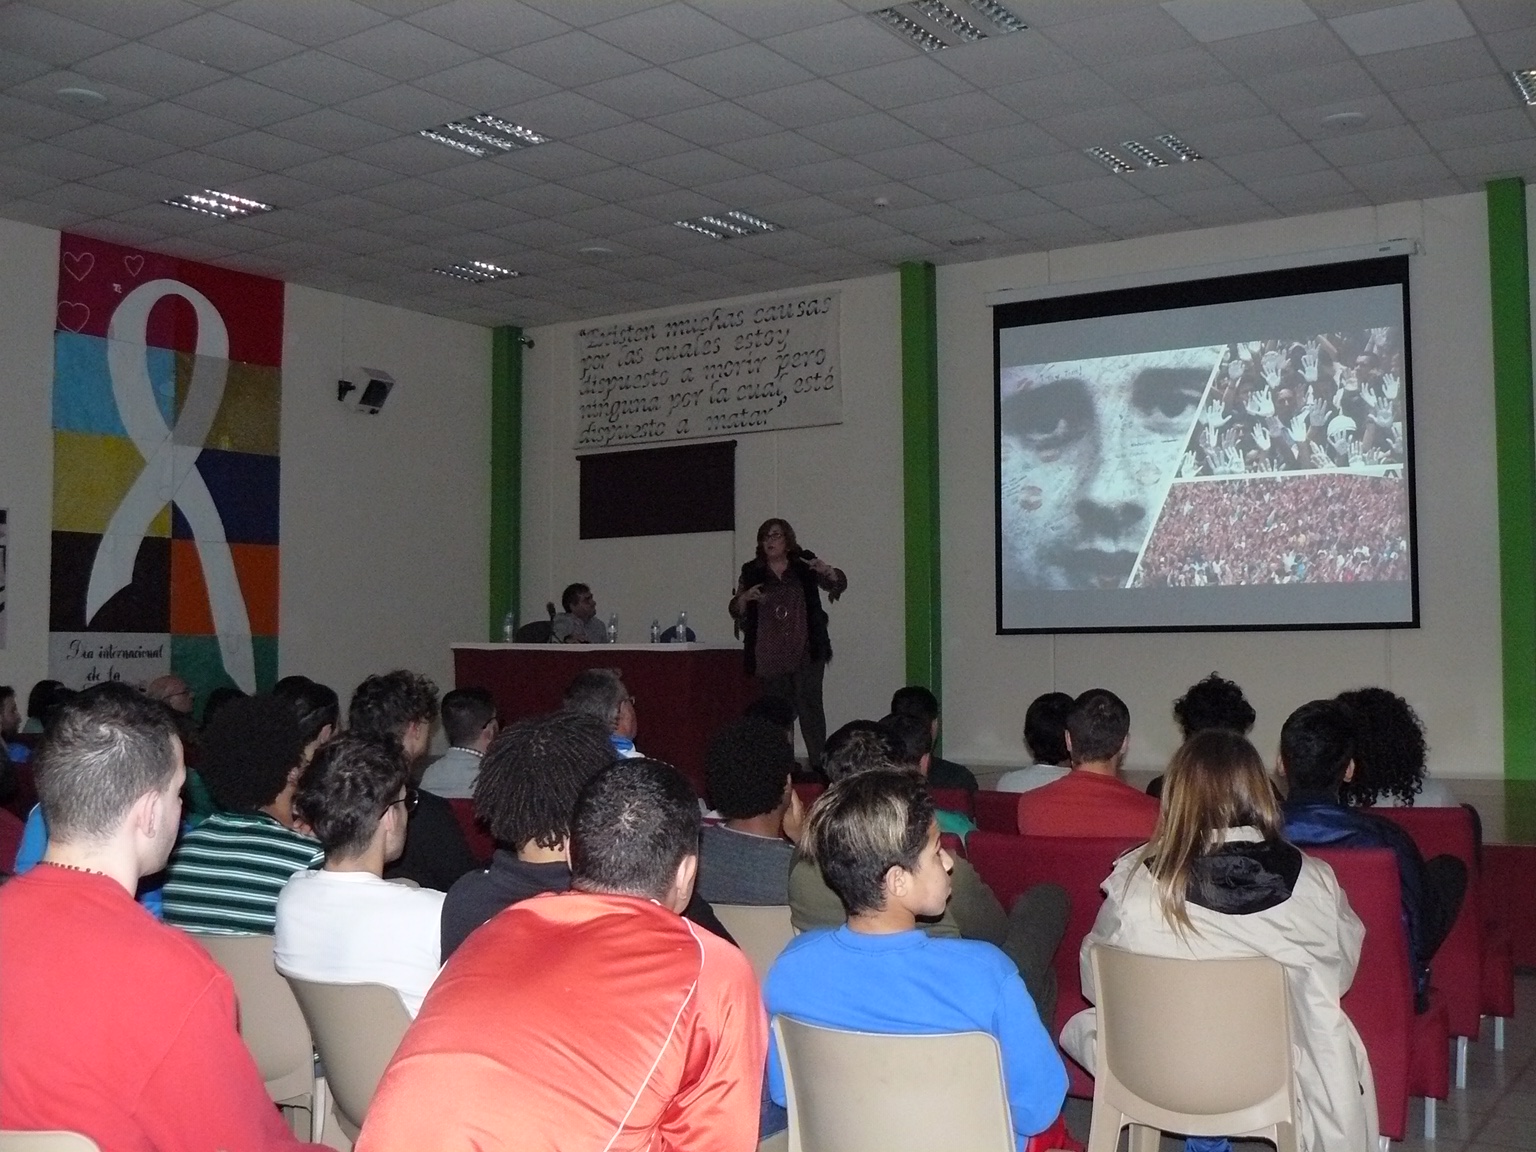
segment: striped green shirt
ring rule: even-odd
[[[164,921],[190,931],[220,934],[273,934],[276,902],[284,884],[297,871],[321,867],[325,853],[316,841],[291,830],[264,813],[219,813],[210,816],[182,838],[172,855],[164,888]]]

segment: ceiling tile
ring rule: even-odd
[[[224,79],[225,75],[222,71],[182,58],[140,42],[130,42],[79,62],[74,67],[85,76],[107,80],[158,98],[173,97]]]
[[[966,161],[957,153],[935,140],[922,143],[878,151],[859,156],[860,162],[884,174],[900,179],[949,171],[966,166]]]
[[[1104,242],[1112,237],[1102,229],[1067,211],[1060,211],[1053,214],[1041,214],[1020,219],[1011,229],[1015,234],[1029,241],[1035,250],[1060,248]]]
[[[587,85],[581,89],[583,94],[625,115],[639,119],[648,118],[709,103],[715,99],[710,92],[664,69],[652,68]]]
[[[1183,162],[1156,169],[1140,169],[1122,177],[1129,183],[1149,195],[1159,197],[1176,193],[1232,184],[1231,177],[1217,165],[1207,162]]]
[[[1272,218],[1275,214],[1274,209],[1247,189],[1229,185],[1224,187],[1198,190],[1158,197],[1159,202],[1199,227],[1212,227],[1247,221]]]
[[[743,42],[742,35],[699,10],[682,3],[668,3],[593,26],[590,30],[594,35],[656,64],[662,64],[708,53]]]
[[[542,182],[540,176],[515,170],[502,162],[476,162],[423,175],[424,179],[470,196],[481,197],[492,197],[509,193]]]
[[[1522,108],[1511,107],[1503,110],[1418,123],[1419,131],[1429,145],[1437,150],[1469,147],[1478,145],[1528,139],[1536,134],[1536,125]]]
[[[1441,118],[1508,109],[1516,102],[1512,86],[1504,75],[1488,75],[1480,78],[1398,92],[1393,98],[1397,106],[1411,119]]]
[[[992,37],[957,49],[949,49],[933,55],[936,62],[979,88],[990,89],[1027,78],[1037,78],[1077,69],[1080,65],[1071,55],[1036,32]]]
[[[1247,119],[1265,115],[1269,108],[1245,86],[1234,82],[1208,88],[1194,89],[1172,95],[1147,99],[1142,102],[1147,111],[1167,127],[1176,131],[1204,126],[1225,124],[1237,119]]]
[[[1500,33],[1536,24],[1536,10],[1525,0],[1462,0],[1462,6],[1476,26],[1485,34]]]
[[[267,130],[275,134],[320,148],[328,152],[348,152],[370,145],[397,138],[397,134],[381,125],[328,108],[289,118],[270,125]]]
[[[856,69],[912,58],[919,51],[865,16],[855,16],[769,38],[765,42],[768,47],[818,75],[830,77]]]
[[[988,222],[1005,221],[1044,212],[1058,211],[1055,204],[1029,191],[1017,190],[1004,193],[963,198],[955,201],[956,207],[980,220]]]
[[[47,195],[46,200],[50,205],[78,212],[90,218],[105,217],[143,204],[141,199],[76,182],[59,185]]]
[[[1349,194],[1353,192],[1352,185],[1339,173],[1331,168],[1317,171],[1272,176],[1251,189],[1268,201],[1284,210],[1287,203],[1311,203],[1324,198]]]
[[[969,92],[920,103],[911,104],[896,110],[895,116],[933,138],[942,139],[984,130],[1013,126],[1020,123],[1020,113],[983,93]]]
[[[740,104],[786,128],[800,128],[864,114],[872,110],[863,101],[823,79],[812,79],[805,82],[738,98]]]
[[[7,96],[0,96],[0,123],[4,123],[8,131],[36,139],[48,139],[60,133],[82,127],[90,122],[85,118],[28,100],[22,100]]]
[[[1433,163],[1428,147],[1415,129],[1406,124],[1376,131],[1355,133],[1314,141],[1314,147],[1334,165],[1367,164],[1379,161],[1416,157],[1423,159],[1428,165]]]
[[[848,153],[870,149],[876,150],[921,142],[925,138],[922,132],[884,112],[870,112],[865,114],[804,127],[800,135],[837,152]]]
[[[9,95],[34,101],[43,106],[55,108],[81,120],[100,121],[152,104],[153,98],[140,91],[71,71],[42,68],[39,74],[22,79],[23,73],[13,74],[0,63],[0,75],[6,78],[6,91]],[[59,95],[61,89],[72,88],[88,88],[107,98],[105,102],[95,105],[78,103]]]
[[[330,155],[323,158],[293,166],[286,170],[286,174],[296,179],[345,192],[351,192],[390,181],[394,176],[386,169],[344,156]]]
[[[835,153],[797,132],[784,131],[739,142],[722,144],[718,149],[719,153],[761,171],[770,171],[780,175],[782,169],[836,159]]]
[[[766,135],[775,131],[777,125],[737,105],[722,102],[702,109],[691,109],[654,118],[653,122],[662,129],[703,146],[714,146]]]
[[[435,218],[465,229],[482,230],[506,226],[527,217],[509,206],[480,200],[465,200],[455,204],[443,205],[429,209],[428,214]]]
[[[597,172],[576,176],[562,182],[564,186],[610,203],[626,203],[646,197],[673,191],[675,186],[669,182],[628,167],[614,167]]]
[[[305,210],[310,215],[340,224],[363,226],[379,226],[404,214],[399,209],[353,194],[344,194],[313,202]]]
[[[1103,228],[1112,235],[1122,239],[1157,233],[1169,233],[1187,229],[1189,223],[1157,200],[1147,199],[1128,203],[1081,206],[1075,210],[1076,214],[1090,223]]]
[[[932,239],[947,240],[952,237],[964,237],[976,234],[985,227],[977,220],[950,204],[935,203],[911,208],[885,210],[880,216],[882,222],[903,232]]]
[[[561,180],[611,167],[611,161],[573,146],[557,142],[517,151],[497,160],[484,162],[543,180]]]
[[[1111,146],[1127,139],[1144,139],[1155,136],[1165,129],[1163,124],[1140,107],[1130,104],[1121,104],[1048,118],[1040,122],[1040,126],[1057,138],[1070,145],[1081,148],[1093,146]]]
[[[1297,134],[1280,116],[1266,115],[1227,123],[1203,125],[1199,131],[1201,150],[1206,156],[1219,159],[1223,156],[1286,146],[1300,140]]]
[[[1044,29],[1044,36],[1086,64],[1111,63],[1125,56],[1127,45],[1135,45],[1137,52],[1154,54],[1174,51],[1193,45],[1194,39],[1160,7],[1143,7],[1130,10],[1073,20]]]
[[[1096,178],[1105,172],[1102,166],[1078,150],[1038,155],[1019,160],[1006,161],[989,165],[996,171],[1024,187],[1037,189],[1042,186]]]
[[[295,208],[332,195],[330,190],[277,173],[263,173],[248,178],[237,180],[225,186],[225,190],[284,208]],[[282,216],[292,219],[292,215],[279,213],[261,218],[263,228],[270,221]]]
[[[803,227],[803,231],[827,243],[842,245],[877,239],[887,239],[899,236],[899,230],[877,219],[866,216],[854,216],[808,224]]]
[[[909,181],[913,188],[938,200],[952,202],[967,198],[1011,193],[1017,190],[1013,182],[986,168],[974,167],[913,178]]]
[[[300,46],[293,41],[241,22],[217,12],[204,13],[145,37],[143,42],[153,47],[232,73],[240,73],[275,61],[300,50]]]
[[[704,149],[692,149],[647,160],[641,160],[635,164],[638,169],[681,187],[690,187],[743,175],[751,170],[747,166],[718,153]]]
[[[1261,150],[1221,158],[1215,163],[1234,179],[1249,186],[1260,186],[1271,177],[1320,170],[1330,167],[1330,163],[1309,145],[1299,143],[1283,147]]]
[[[600,207],[579,211],[563,213],[561,217],[562,224],[595,237],[614,235],[639,227],[648,226],[651,222],[650,218],[617,205],[607,204]]]
[[[686,141],[645,122],[631,122],[572,138],[571,144],[617,163],[634,164],[665,159],[677,154],[691,152],[694,148]],[[740,167],[720,158],[728,167]],[[664,179],[671,179],[662,173],[656,172]]]
[[[627,121],[629,117],[574,91],[562,91],[510,106],[504,111],[507,118],[558,140],[610,127]]]
[[[792,198],[799,195],[800,189],[768,174],[753,174],[720,182],[698,186],[694,189],[701,195],[714,199],[719,208],[758,211],[761,204]]]
[[[555,36],[568,31],[568,24],[515,0],[452,0],[408,17],[410,23],[483,54],[493,55]]]
[[[1107,173],[1088,179],[1059,184],[1040,186],[1033,189],[1042,197],[1062,207],[1075,211],[1084,206],[1113,203],[1120,203],[1143,198],[1143,193],[1131,183]]]
[[[311,50],[297,54],[250,72],[248,78],[261,84],[322,104],[335,104],[390,87],[391,80],[368,69],[320,51]]]
[[[40,173],[9,166],[0,166],[0,199],[25,198],[62,185],[63,181]],[[92,180],[106,180],[115,173],[108,172]],[[128,171],[119,168],[117,172]],[[102,185],[110,189],[112,185]]]
[[[418,135],[413,134],[389,139],[354,150],[349,154],[357,159],[403,175],[420,175],[458,166],[478,163],[477,159],[456,150],[445,147]]]
[[[500,54],[502,60],[522,70],[560,86],[577,86],[639,70],[647,66],[645,61],[583,31],[574,31]]]
[[[1124,98],[1097,73],[1088,69],[1079,69],[1044,78],[1027,80],[993,89],[991,95],[1029,118],[1037,121],[1056,115],[1068,114],[1118,104]]]
[[[250,166],[195,150],[186,150],[162,157],[138,166],[163,175],[182,184],[184,190],[230,187],[235,182],[256,176],[260,172]]]
[[[53,142],[60,147],[109,160],[119,164],[130,165],[164,156],[178,150],[174,146],[106,124],[92,124],[54,137]]]
[[[905,182],[884,180],[878,183],[828,192],[825,198],[851,210],[865,213],[874,208],[873,216],[882,220],[886,217],[888,209],[924,206],[935,202],[933,197]]]
[[[114,126],[183,148],[202,146],[244,132],[243,125],[178,104],[161,102],[142,107],[114,118],[111,122]]]
[[[678,61],[670,65],[670,70],[721,96],[731,98],[797,83],[813,78],[810,72],[761,44],[748,43]]]
[[[135,39],[146,36],[170,25],[198,15],[203,9],[187,0],[135,0],[130,4],[104,4],[99,0],[36,0],[36,6],[56,14],[124,38]]]
[[[290,94],[243,78],[230,78],[182,96],[177,100],[178,104],[249,127],[262,127],[305,114],[315,109],[313,104]]]
[[[906,105],[974,91],[970,83],[955,73],[938,65],[929,55],[906,57],[884,64],[830,76],[834,83],[858,96],[877,108],[891,110]]]
[[[457,102],[467,111],[494,112],[506,106],[520,103],[555,91],[556,87],[548,81],[498,60],[482,57],[458,66],[425,75],[414,82],[416,87]]]
[[[1248,82],[1251,88],[1272,107],[1280,111],[1314,107],[1335,102],[1378,95],[1380,90],[1376,82],[1359,64],[1352,62],[1337,62],[1264,77],[1251,77]]]
[[[1378,130],[1402,123],[1404,118],[1395,104],[1385,96],[1376,96],[1343,100],[1311,108],[1285,112],[1282,117],[1301,137],[1309,139],[1322,139],[1349,135],[1357,132]],[[1340,112],[1359,113],[1367,118],[1357,125],[1342,128],[1327,122],[1329,117]]]
[[[1479,182],[1509,176],[1523,175],[1528,179],[1536,167],[1536,139],[1527,138],[1522,140],[1513,140],[1442,151],[1439,157],[1451,170],[1463,177]]]
[[[1351,53],[1327,24],[1316,22],[1252,35],[1243,36],[1211,44],[1209,51],[1235,75],[1244,78],[1267,75],[1349,59]]]
[[[506,202],[528,217],[542,218],[591,209],[603,206],[603,199],[559,184],[545,183],[520,190],[507,196]]]
[[[339,111],[378,123],[397,132],[409,134],[462,117],[466,110],[456,101],[427,92],[413,85],[400,84],[336,105]]]
[[[1448,43],[1406,49],[1367,57],[1362,62],[1367,69],[1383,86],[1392,91],[1417,88],[1486,76],[1495,71],[1497,66],[1481,40],[1474,37]]]
[[[202,150],[207,153],[267,171],[276,171],[323,158],[326,154],[323,150],[263,131],[257,130],[230,137],[204,145]]]
[[[1458,183],[1447,167],[1432,157],[1415,157],[1384,160],[1368,164],[1342,166],[1341,172],[1357,188],[1373,198],[1395,201],[1442,195],[1460,190]]]
[[[1171,52],[1148,56],[1140,55],[1097,68],[1107,83],[1131,99],[1142,100],[1195,90],[1207,90],[1234,78],[1207,49],[1201,47],[1190,47]]]
[[[1336,32],[1358,56],[1445,42],[1476,34],[1456,0],[1420,0],[1418,2],[1377,9],[1331,19],[1330,23]]]
[[[303,0],[303,3],[275,5],[268,0],[235,0],[221,9],[225,15],[312,47],[318,47],[383,23],[387,20],[384,15],[352,0]]]
[[[1495,38],[1491,45],[1501,68],[1510,69],[1530,67],[1536,59],[1536,25],[1504,33]]]
[[[68,67],[84,59],[112,49],[124,43],[122,37],[41,9],[13,4],[0,8],[0,42],[9,51],[54,65]]]
[[[409,25],[391,22],[326,45],[325,52],[399,81],[407,81],[475,59],[477,53],[460,44]]]
[[[1316,21],[1317,17],[1302,0],[1167,0],[1160,6],[1200,42],[1208,43]]]
[[[651,219],[668,222],[691,218],[714,210],[719,207],[713,200],[690,189],[680,189],[631,201],[627,207]],[[671,245],[687,239],[675,229],[667,233],[658,233],[645,229],[640,229],[630,235],[627,242],[635,243],[648,250],[652,250],[651,242],[664,234]],[[704,241],[703,237],[694,236],[696,241]]]

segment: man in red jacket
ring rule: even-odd
[[[117,682],[83,692],[59,708],[37,757],[37,787],[50,834],[48,851],[38,866],[0,890],[0,1116],[6,1129],[78,1131],[111,1150],[295,1152],[304,1148],[285,1127],[236,1028],[236,997],[228,976],[187,936],[152,919],[133,899],[140,877],[163,869],[179,829],[184,765],[175,723],[166,708]]]
[[[453,953],[381,1081],[357,1145],[357,1152],[439,1152],[589,1148],[625,1152],[708,1149],[712,1152],[749,1152],[757,1146],[767,1023],[752,968],[738,948],[681,917],[694,885],[700,820],[696,797],[670,766],[641,758],[620,761],[589,779],[577,799],[567,850],[573,889],[516,902],[479,928]]]

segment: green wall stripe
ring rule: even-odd
[[[492,330],[491,425],[488,638],[494,641],[502,639],[502,623],[508,610],[520,610],[520,552],[522,455],[521,434],[522,414],[522,329],[505,325]]]
[[[1536,428],[1533,424],[1533,394],[1530,287],[1525,190],[1522,179],[1512,178],[1488,182],[1487,194],[1499,518],[1505,778],[1536,780]]]
[[[903,427],[906,683],[925,685],[942,698],[940,627],[939,510],[939,446],[938,442],[936,273],[932,263],[908,262],[900,265]]]

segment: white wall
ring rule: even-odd
[[[824,688],[830,726],[857,716],[881,716],[904,676],[902,483],[898,277],[894,274],[831,285],[841,291],[842,425],[740,435],[737,442],[735,532],[580,541],[579,536],[579,479],[576,455],[576,323],[528,330],[536,345],[525,353],[523,547],[521,620],[536,619],[567,583],[580,580],[592,584],[601,616],[617,610],[624,642],[643,642],[653,617],[666,627],[683,608],[702,641],[732,642],[732,626],[726,607],[739,567],[754,554],[756,529],[764,519],[780,515],[793,524],[800,542],[848,573],[850,590],[830,611],[834,657]],[[628,321],[657,313],[639,313],[609,319]]]
[[[369,673],[403,665],[425,671],[445,687],[452,685],[451,642],[484,637],[487,570],[490,336],[483,328],[290,285],[286,291],[282,416],[280,674],[300,672],[334,685],[344,698]],[[0,219],[0,478],[0,505],[11,513],[7,646],[0,650],[0,683],[13,683],[22,695],[46,672],[52,481],[51,391],[58,232]],[[359,362],[388,369],[400,383],[378,416],[356,416],[335,403],[335,381],[342,368]]]

